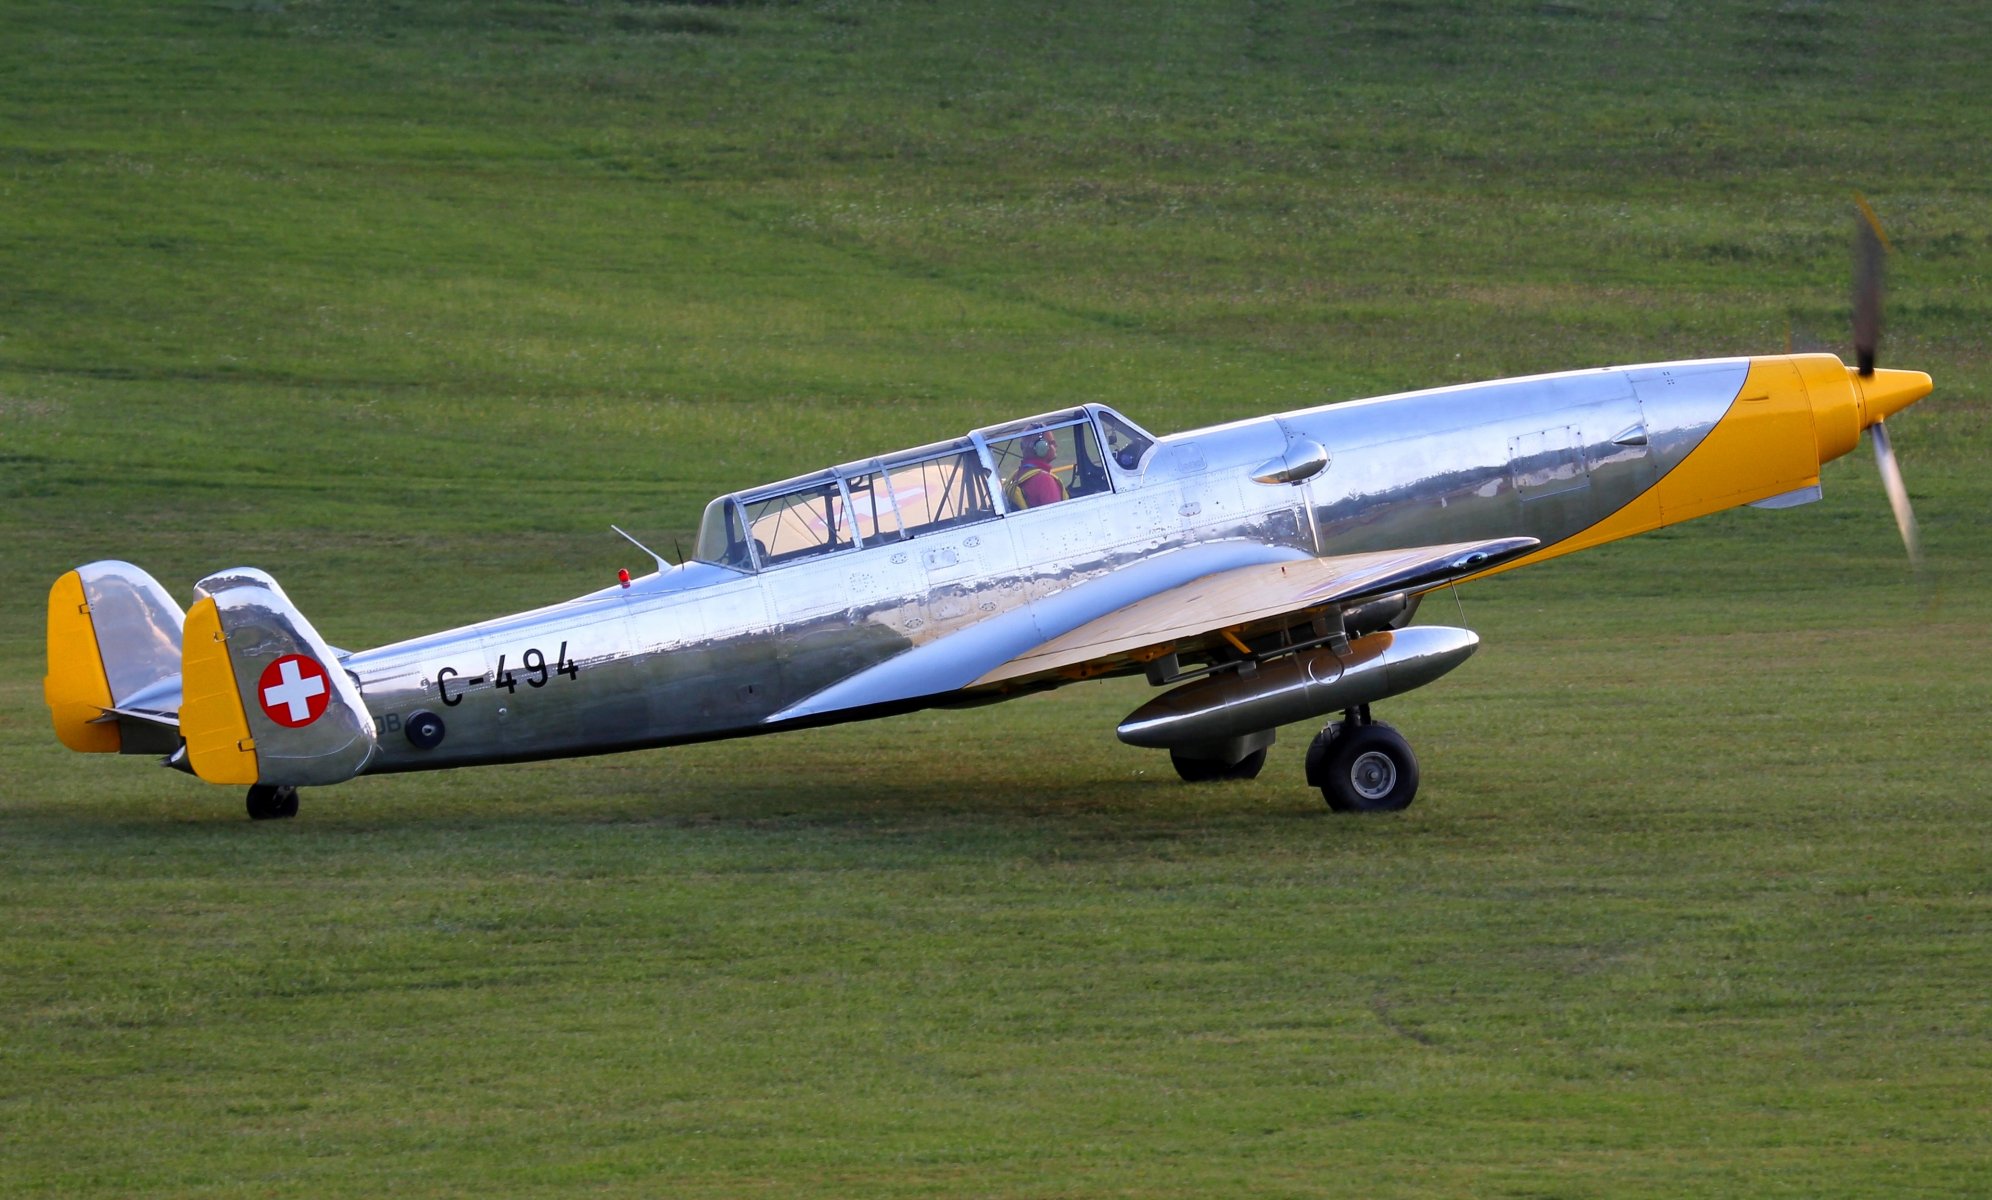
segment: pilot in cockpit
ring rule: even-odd
[[[1054,462],[1058,455],[1057,431],[1044,429],[1026,431],[1020,441],[1024,457],[1016,472],[1011,477],[1006,489],[1006,499],[1012,509],[1034,508],[1057,503],[1069,497],[1066,485],[1055,473]]]

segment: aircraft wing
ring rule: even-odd
[[[1538,539],[1521,537],[1467,542],[1249,566],[1213,574],[1148,597],[1066,632],[988,671],[971,686],[986,685],[1057,670],[1151,646],[1188,639],[1290,613],[1330,607],[1349,607],[1396,593],[1426,591],[1485,570],[1536,548]]]
[[[888,704],[1014,681],[1190,637],[1198,637],[1287,613],[1351,606],[1380,596],[1428,590],[1484,570],[1536,548],[1534,538],[1505,538],[1319,558],[1294,549],[1246,541],[1206,543],[1152,558],[1064,590],[913,649],[841,681],[768,718],[771,725],[851,708]]]

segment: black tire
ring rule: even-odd
[[[1180,778],[1191,783],[1252,780],[1259,775],[1267,759],[1267,749],[1262,747],[1234,764],[1226,764],[1220,760],[1184,757],[1172,749],[1171,761]]]
[[[253,820],[286,819],[295,817],[299,809],[298,793],[296,787],[268,785],[255,785],[248,790],[246,805],[248,816]]]
[[[1329,807],[1336,812],[1384,812],[1404,810],[1415,799],[1420,779],[1416,757],[1407,741],[1392,727],[1382,722],[1354,725],[1344,722],[1325,728],[1308,748],[1307,779],[1320,789]]]

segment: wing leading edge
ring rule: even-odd
[[[998,665],[975,680],[973,686],[992,685],[1038,675],[1292,613],[1350,607],[1389,595],[1427,591],[1505,563],[1538,547],[1538,538],[1517,537],[1245,566],[1219,572],[1153,594],[1068,631]]]
[[[1515,537],[1320,558],[1285,548],[1249,542],[1208,543],[1167,554],[1076,586],[905,653],[824,689],[768,719],[770,725],[837,711],[1014,684],[1075,667],[1288,614],[1352,607],[1373,598],[1431,590],[1527,553],[1539,545],[1538,539]]]

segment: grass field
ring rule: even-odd
[[[132,0],[0,7],[0,927],[0,1196],[1980,1196],[1992,1193],[1992,734],[1988,734],[1992,418],[1992,27],[1977,5],[1498,3],[963,4]],[[1910,580],[1866,447],[1828,469],[1819,505],[1720,515],[1435,598],[1485,639],[1472,664],[1386,709],[1421,749],[1425,790],[1401,816],[1339,819],[1303,786],[1295,729],[1257,783],[1190,788],[1111,729],[1148,691],[1139,681],[1079,687],[990,709],[579,762],[368,780],[306,794],[298,822],[249,824],[237,790],[56,746],[40,698],[45,588],[77,562],[128,557],[177,589],[232,564],[268,568],[334,643],[357,647],[569,596],[636,565],[608,522],[669,545],[714,493],[1077,400],[1103,400],[1161,431],[1376,392],[1571,366],[1844,344],[1850,192],[1880,209],[1894,244],[1885,363],[1930,370],[1937,393],[1892,423],[1931,557],[1927,590]]]

